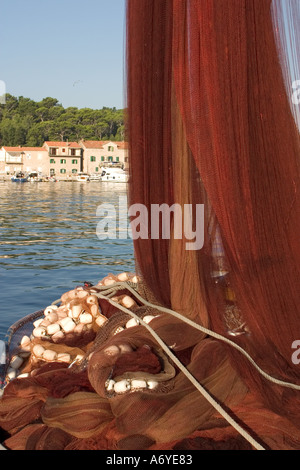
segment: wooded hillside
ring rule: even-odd
[[[29,146],[40,146],[46,141],[79,141],[80,139],[91,140],[105,140],[120,141],[124,140],[124,110],[118,110],[114,108],[103,107],[100,111],[88,108],[83,108],[79,109],[75,107],[64,108],[55,98],[48,97],[39,102],[23,97],[24,96],[16,97],[6,93],[6,104],[0,104],[0,146],[16,146],[20,145]]]

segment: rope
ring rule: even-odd
[[[273,383],[284,387],[291,388],[295,390],[300,390],[300,385],[280,380],[273,377],[260,368],[248,353],[241,347],[229,339],[219,334],[200,325],[185,317],[177,312],[167,308],[157,305],[153,304],[149,302],[136,292],[130,285],[125,282],[119,282],[114,285],[114,287],[107,289],[107,287],[101,288],[99,289],[105,291],[101,294],[105,296],[106,293],[112,293],[114,290],[115,294],[118,290],[126,289],[132,293],[137,299],[145,305],[163,312],[172,315],[209,336],[213,337],[226,343],[233,347],[243,354],[262,376]],[[109,301],[111,301],[105,297],[102,297]],[[99,293],[94,295],[99,296]]]
[[[164,343],[157,333],[145,322],[133,312],[107,297],[103,294],[97,293],[96,296],[102,299],[108,300],[112,305],[123,311],[131,316],[136,319],[138,323],[145,327],[151,334],[166,353],[190,381],[207,400],[219,413],[226,421],[230,424],[257,450],[265,450],[254,438],[237,423],[205,389],[195,378],[170,350],[168,346]]]

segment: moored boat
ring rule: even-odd
[[[90,177],[87,173],[81,172],[79,172],[76,178],[76,181],[83,182],[88,182],[90,181]]]
[[[90,177],[90,181],[101,181],[101,175],[99,174],[91,174]]]
[[[43,179],[39,173],[35,171],[33,172],[31,172],[28,176],[28,181],[31,182],[39,182],[43,181]]]
[[[128,182],[128,176],[127,172],[120,168],[103,168],[102,170],[101,177],[101,181],[104,182]]]
[[[26,176],[23,172],[19,172],[17,173],[11,177],[11,181],[14,182],[21,182],[21,183],[29,181],[28,180],[28,176]]]

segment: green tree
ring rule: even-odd
[[[49,109],[53,107],[62,107],[61,103],[60,105],[57,99],[49,97],[46,97],[41,101],[37,103],[39,107],[45,107]]]
[[[18,106],[17,110],[19,115],[22,116],[31,116],[35,113],[37,106],[38,108],[37,103],[32,100],[28,98],[24,98],[23,96],[20,96],[18,102]]]
[[[14,113],[14,111],[16,111],[18,107],[18,99],[15,97],[7,93],[6,96],[6,101],[5,105],[0,105],[4,108],[4,112],[5,116],[7,114],[13,115]]]
[[[52,129],[53,123],[50,121],[42,121],[44,122],[35,123],[29,130],[27,134],[26,145],[35,147],[36,146],[42,146],[44,142],[50,140],[50,134]]]

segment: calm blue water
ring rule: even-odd
[[[10,325],[24,316],[39,310],[60,297],[62,293],[86,281],[95,283],[108,274],[135,270],[132,239],[99,240],[96,234],[96,228],[100,218],[96,216],[96,208],[103,203],[111,203],[118,209],[120,196],[126,196],[127,185],[123,183],[102,183],[98,182],[84,183],[75,182],[37,183],[24,183],[0,182],[0,339],[3,339]]]

